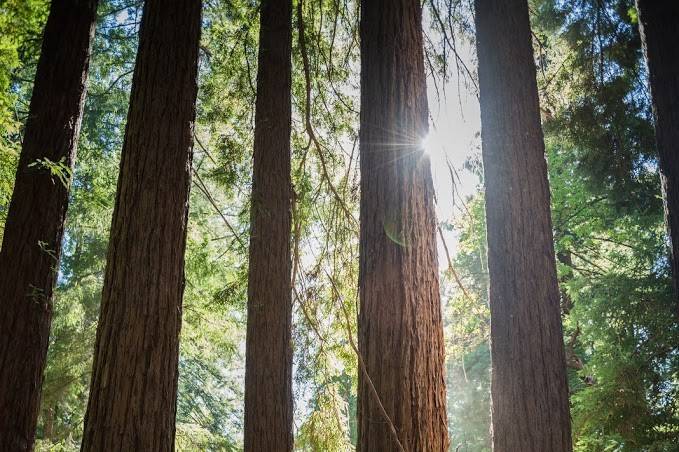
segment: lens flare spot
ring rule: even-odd
[[[420,141],[420,148],[424,154],[429,155],[431,156],[433,143],[432,142],[432,135],[433,134],[429,133],[427,135],[423,137]]]

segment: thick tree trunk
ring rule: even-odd
[[[568,391],[550,211],[550,198],[538,104],[538,96],[527,0],[476,0],[476,23],[482,131],[482,150],[485,174],[488,253],[490,286],[492,378],[491,382],[492,414],[492,441],[494,451],[554,452],[571,451],[571,442]]]
[[[639,14],[639,25],[649,72],[650,85],[655,121],[655,128],[665,212],[666,224],[670,241],[670,255],[675,297],[679,300],[679,1],[637,0],[637,7]],[[679,316],[679,303],[676,310]]]
[[[290,145],[291,123],[291,0],[263,0],[261,5],[256,114],[255,122],[254,166],[251,213],[251,227],[248,290],[248,306],[245,389],[245,451],[291,451],[293,447],[292,351],[291,342],[291,258],[290,254],[291,214],[291,178]]]
[[[140,30],[140,40],[134,76],[109,246],[88,406],[86,415],[82,451],[124,450],[129,451],[171,451],[174,447],[179,339],[184,281],[184,253],[185,249],[197,81],[198,50],[201,27],[201,0],[146,0]]]
[[[65,0],[52,2],[45,30],[13,193],[8,213],[0,256],[0,451],[19,451],[32,449],[39,409],[41,387],[47,352],[52,312],[52,295],[58,269],[71,174],[73,168],[84,103],[91,44],[96,20],[96,0]],[[66,176],[62,180],[50,171],[50,167]]]
[[[367,373],[359,372],[359,451],[399,450],[391,423],[403,449],[410,451],[447,451],[448,445],[444,367],[444,346],[438,277],[434,194],[429,161],[420,144],[428,131],[428,109],[423,54],[420,0],[362,0],[361,5],[361,102],[360,135],[361,178],[360,231],[360,281],[359,348]]]

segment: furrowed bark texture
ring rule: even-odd
[[[290,0],[264,0],[261,4],[254,153],[254,167],[251,212],[251,225],[248,290],[248,311],[246,349],[245,401],[245,451],[291,451],[293,447],[292,349],[291,344],[291,316],[292,302],[290,241],[291,229],[291,178],[290,145],[291,123],[291,73],[292,5]]]
[[[198,49],[201,25],[201,0],[146,0],[140,31],[140,40],[134,76],[109,246],[89,399],[85,422],[82,450],[169,451],[174,449],[178,359],[184,277],[184,252],[185,248],[197,80]]]
[[[422,41],[420,0],[362,0],[361,5],[361,106],[360,129],[361,196],[360,211],[360,277],[359,348],[368,373],[405,451],[445,451],[448,447],[444,369],[444,345],[439,291],[433,187],[429,160],[420,145],[428,130],[428,112]],[[376,451],[399,450],[365,375],[359,371],[359,451]]]
[[[571,450],[568,391],[550,211],[550,198],[538,104],[538,96],[527,2],[523,0],[476,0],[476,21],[482,132],[482,150],[485,173],[488,256],[490,287],[492,379],[491,384],[493,450],[500,452],[558,452]]]
[[[659,157],[659,165],[664,202],[665,218],[670,244],[670,255],[675,298],[679,301],[679,2],[668,0],[637,0],[637,8],[639,12],[639,25],[648,68],[655,124],[656,139]],[[676,311],[679,316],[679,304]]]
[[[45,164],[56,163],[66,175],[73,169],[82,117],[91,45],[96,19],[96,0],[64,0],[53,2],[44,31],[43,40],[13,193],[8,212],[0,257],[0,451],[20,451],[32,449],[39,410],[40,396],[47,351],[52,313],[52,297],[59,264],[70,180],[60,181]]]

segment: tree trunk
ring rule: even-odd
[[[174,447],[179,339],[184,281],[184,263],[197,81],[198,50],[201,28],[201,0],[146,0],[140,30],[140,40],[134,75],[115,206],[113,217],[96,342],[89,400],[85,421],[82,451],[124,450],[147,451],[171,451]]]
[[[550,199],[543,139],[539,114],[539,105],[527,1],[523,0],[476,0],[476,23],[482,131],[482,150],[485,174],[488,256],[490,286],[492,378],[491,382],[492,416],[492,441],[494,451],[556,452],[572,450],[571,440],[568,391],[550,210]]]
[[[52,312],[52,294],[58,270],[70,182],[70,174],[73,170],[85,96],[91,44],[96,20],[96,0],[63,0],[52,2],[45,30],[13,193],[8,213],[0,256],[0,420],[0,451],[20,451],[32,449],[39,410],[41,388],[47,352]]]
[[[679,44],[679,1],[637,0],[637,7],[639,14],[639,26],[649,72],[657,144],[666,223],[670,244],[670,256],[675,298],[679,301]],[[679,303],[676,311],[679,316]]]
[[[361,5],[361,106],[360,129],[361,196],[360,211],[360,276],[359,348],[365,367],[359,374],[359,393],[358,414],[360,451],[391,450],[426,451],[447,451],[448,445],[444,367],[444,344],[439,289],[433,187],[429,160],[420,146],[428,131],[427,92],[423,58],[422,13],[419,0],[362,0]]]
[[[254,153],[254,166],[251,211],[250,252],[248,282],[248,305],[245,389],[245,451],[291,451],[293,447],[292,351],[291,342],[291,266],[290,245],[291,223],[291,176],[290,145],[291,123],[291,0],[263,0],[261,6]]]

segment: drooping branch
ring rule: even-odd
[[[336,189],[330,177],[322,147],[315,133],[311,119],[311,106],[312,88],[311,73],[309,59],[306,45],[304,21],[303,16],[303,0],[297,1],[297,17],[298,35],[300,50],[302,56],[306,95],[305,100],[305,107],[304,124],[305,130],[311,142],[314,146],[316,150],[321,164],[322,176],[326,181],[333,195],[337,200],[347,217],[357,226],[357,221]]]
[[[332,276],[326,272],[326,275],[330,281],[334,292],[339,301],[340,306],[344,316],[349,343],[357,356],[360,370],[366,380],[366,381],[382,415],[385,419],[389,427],[389,430],[398,448],[401,452],[406,452],[406,451],[399,438],[394,424],[383,405],[371,378],[368,373],[366,365],[353,337],[350,318],[338,289]]]

